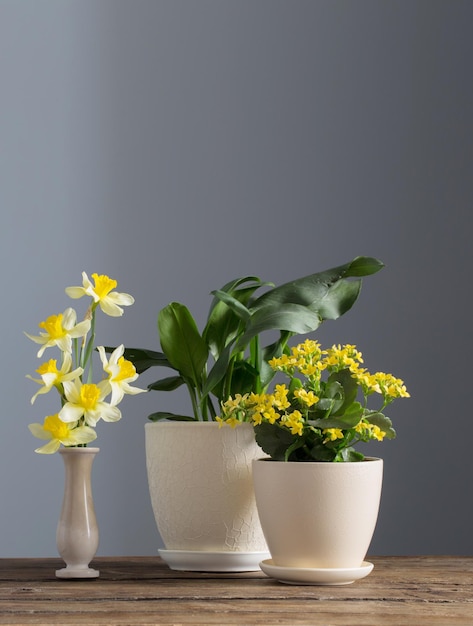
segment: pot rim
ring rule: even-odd
[[[253,460],[253,463],[266,462],[274,463],[279,465],[292,466],[339,466],[358,465],[367,462],[383,462],[383,458],[367,456],[360,461],[334,462],[306,461],[280,461],[270,458],[262,458]]]
[[[58,451],[60,454],[69,453],[80,453],[78,454],[96,453],[100,451],[100,447],[83,447],[71,446],[67,446],[59,449]]]
[[[216,421],[185,420],[171,420],[164,419],[156,421],[149,421],[145,423],[145,428],[153,427],[157,427],[163,425],[176,427],[181,429],[183,426],[202,427],[217,427],[221,428],[225,427]],[[243,422],[237,426],[234,430],[236,430],[246,425],[252,427],[252,424],[249,422]]]

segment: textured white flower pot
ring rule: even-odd
[[[282,568],[360,568],[368,550],[376,524],[382,488],[383,461],[379,459],[368,459],[361,462],[350,463],[282,462],[258,460],[253,463],[253,476],[257,506],[262,526],[272,558],[272,564]]]
[[[255,441],[252,426],[247,424],[232,428],[212,422],[186,422],[162,421],[145,425],[146,456],[149,490],[157,527],[165,546],[159,553],[173,569],[208,571],[250,571],[259,569],[259,562],[269,554],[258,516],[252,480],[252,461],[264,455]]]

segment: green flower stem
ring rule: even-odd
[[[223,392],[223,398],[220,400],[227,400],[231,395],[233,370],[236,357],[235,354],[231,359],[228,366],[226,374],[224,379]]]
[[[255,337],[253,337],[250,343],[250,356],[252,365],[257,373],[254,384],[256,393],[261,395],[262,391],[261,378],[260,374],[261,368],[261,351],[259,337],[257,334]]]
[[[95,339],[95,320],[96,316],[95,313],[96,305],[92,305],[90,311],[91,324],[90,331],[90,336],[86,343],[85,348],[82,353],[82,358],[81,367],[83,367],[85,373],[88,365],[87,378],[87,382],[91,384],[92,378],[92,361],[91,357],[94,343]]]
[[[196,395],[196,390],[192,384],[187,381],[186,380],[186,385],[188,389],[191,400],[194,416],[195,420],[200,421],[202,421],[200,415],[199,410],[199,406]]]

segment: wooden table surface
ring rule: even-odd
[[[374,570],[368,577],[346,586],[308,586],[279,583],[260,572],[236,574],[219,574],[172,571],[157,557],[98,557],[91,565],[100,570],[100,578],[85,580],[58,580],[54,571],[64,565],[60,559],[0,559],[0,624],[123,625],[153,624],[168,625],[201,624],[289,625],[358,626],[436,626],[473,625],[473,557],[424,556],[420,557],[367,557],[374,565]]]

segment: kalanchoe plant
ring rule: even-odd
[[[395,433],[391,421],[382,411],[395,399],[409,396],[403,381],[390,374],[379,372],[371,375],[362,365],[362,355],[354,345],[334,346],[327,350],[322,350],[318,342],[309,339],[269,362],[274,372],[281,372],[289,378],[289,384],[278,384],[272,393],[254,393],[238,394],[222,402],[222,415],[216,419],[221,423],[234,427],[243,422],[253,423],[257,444],[275,461],[302,461],[339,462],[363,460],[364,456],[353,448],[356,443],[395,438]],[[368,400],[373,394],[380,394],[381,400],[379,408],[368,408]]]
[[[38,395],[44,394],[55,388],[60,395],[61,407],[58,413],[46,417],[43,424],[35,423],[28,426],[33,435],[48,442],[35,450],[39,453],[54,453],[62,446],[84,446],[96,439],[95,427],[99,419],[113,423],[122,417],[118,405],[126,394],[136,394],[145,391],[131,385],[138,377],[134,365],[123,357],[124,345],[117,346],[108,360],[103,346],[97,346],[103,369],[102,378],[97,384],[93,383],[92,358],[94,349],[96,312],[99,307],[108,316],[117,317],[123,314],[123,306],[130,306],[134,301],[131,295],[114,291],[118,282],[104,275],[92,274],[93,284],[86,273],[82,272],[83,286],[68,287],[65,292],[73,299],[89,296],[91,300],[83,321],[76,324],[77,316],[75,309],[67,308],[63,313],[52,315],[38,325],[42,331],[39,336],[24,333],[36,343],[42,345],[37,354],[40,359],[47,348],[57,347],[61,354],[60,366],[55,358],[45,362],[36,370],[39,377],[26,376],[41,386],[31,400],[33,405]]]
[[[183,385],[188,389],[192,406],[192,417],[157,411],[148,417],[153,420],[167,419],[214,421],[221,402],[230,396],[252,392],[261,393],[266,390],[275,373],[267,362],[284,354],[290,337],[313,332],[325,320],[334,320],[348,311],[354,304],[359,294],[363,277],[376,273],[384,266],[377,258],[357,257],[349,263],[278,286],[263,282],[258,277],[245,277],[233,280],[214,292],[205,326],[201,334],[187,306],[177,302],[170,303],[158,313],[158,329],[162,352],[145,349],[126,348],[125,357],[134,363],[137,372],[141,373],[154,366],[167,367],[176,372],[149,385],[150,390],[171,391]],[[262,334],[266,331],[275,331],[276,339],[263,345]]]

